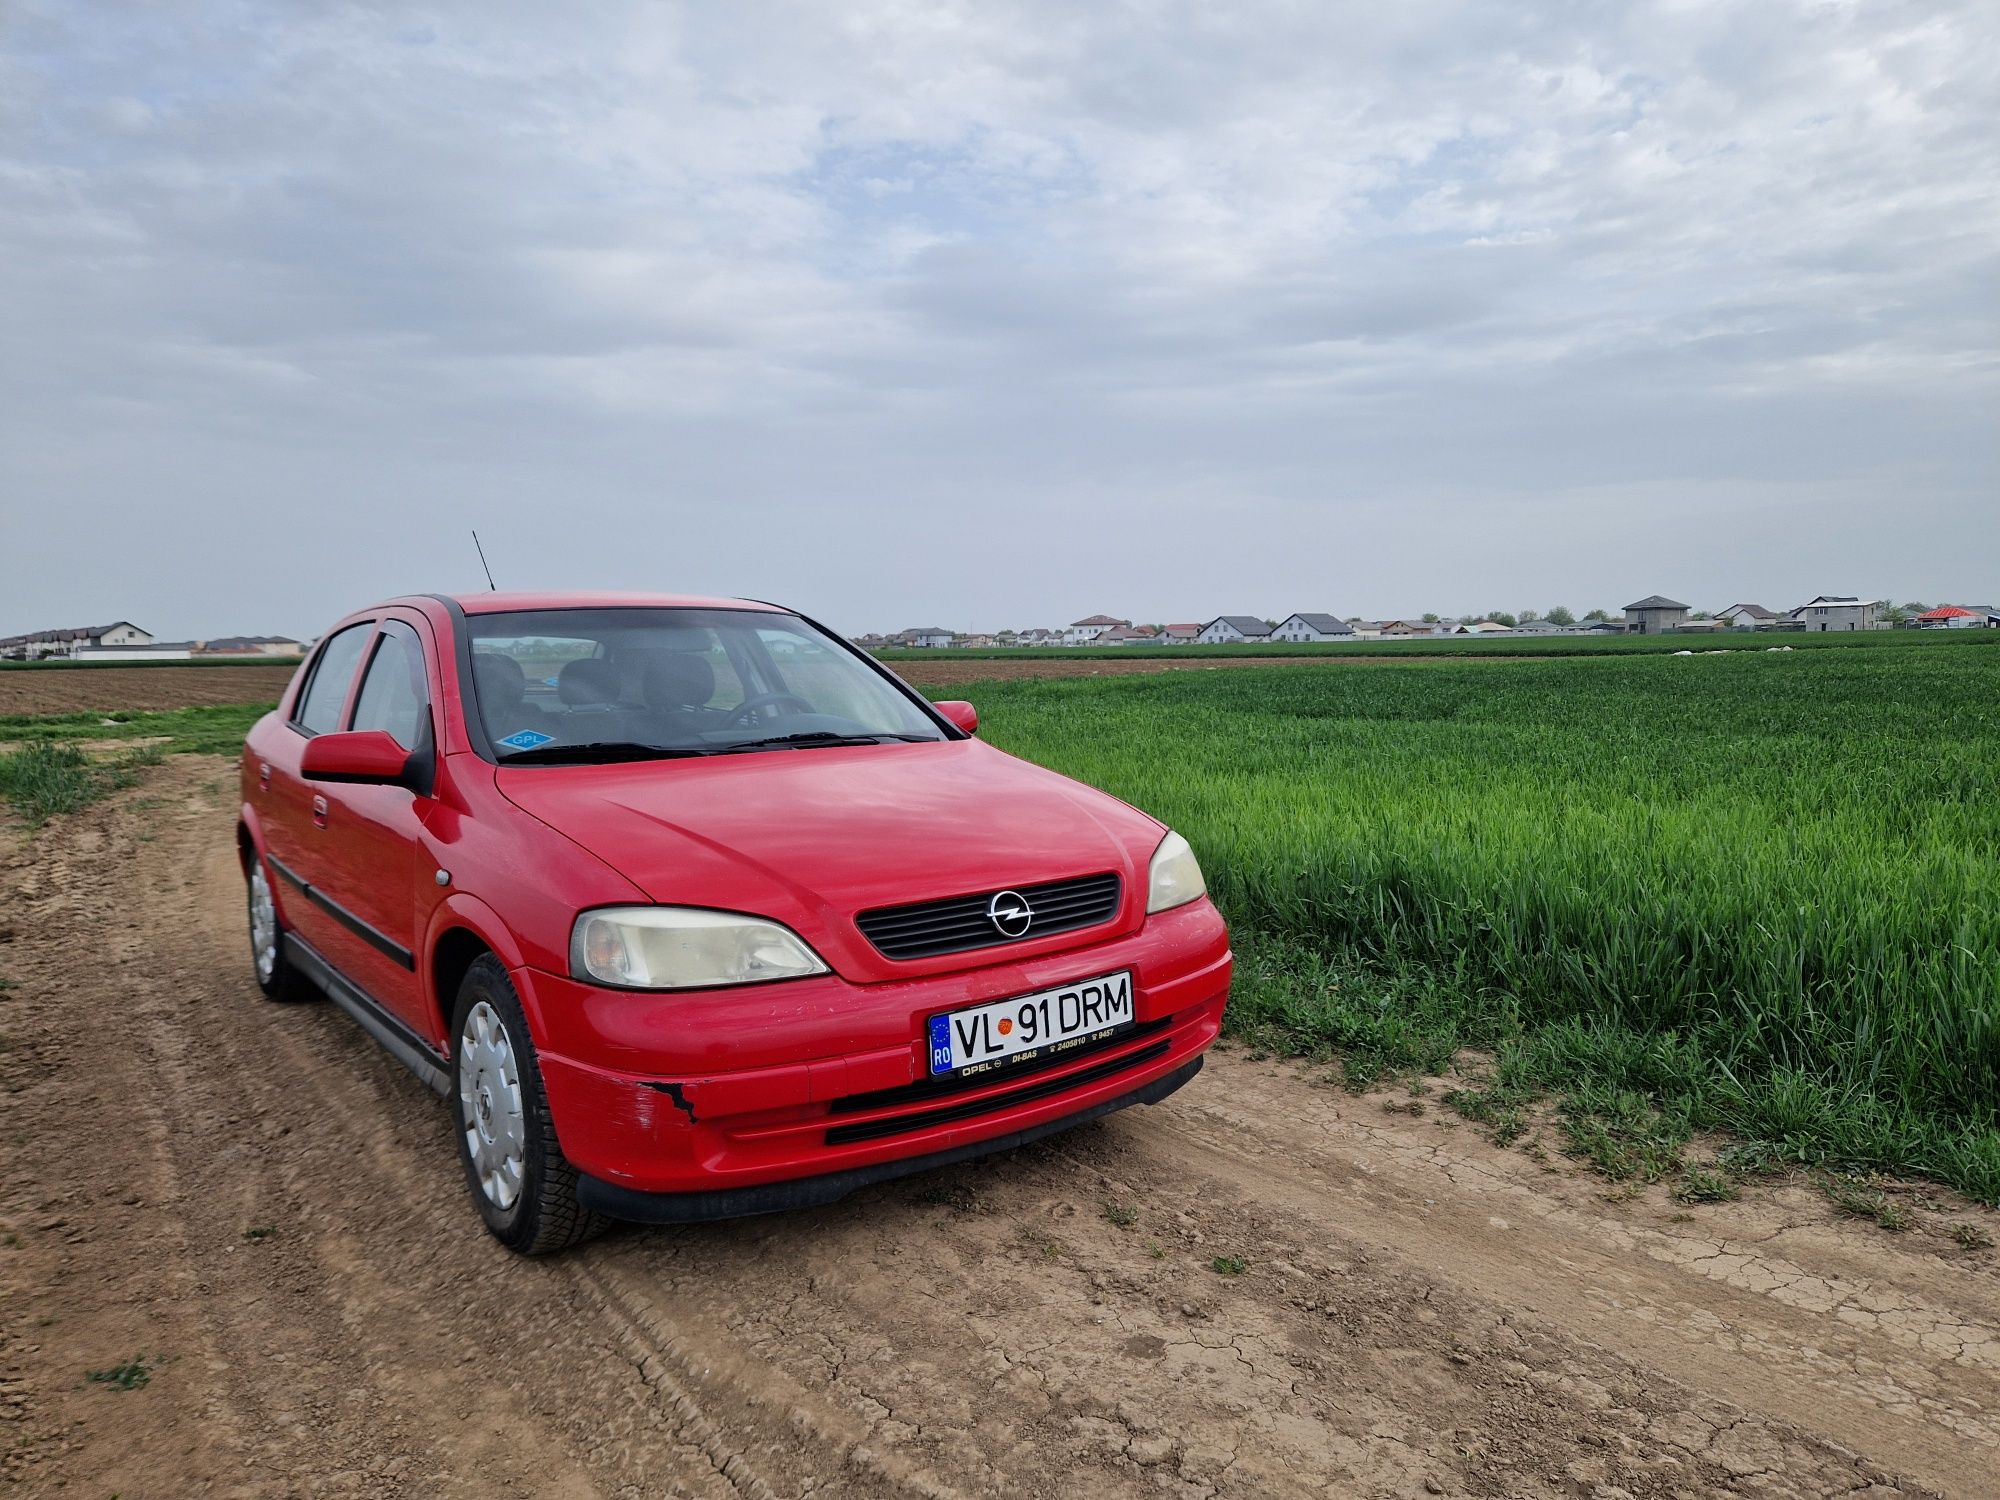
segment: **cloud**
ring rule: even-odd
[[[1668,591],[1782,599],[1832,589],[1981,594],[2000,565],[1994,520],[2000,23],[1981,5],[1643,4],[1585,11],[1457,4],[1107,8],[1028,3],[702,6],[344,5],[285,20],[246,4],[80,9],[23,5],[0,55],[0,480],[0,629],[135,613],[162,631],[313,630],[358,599],[468,582],[467,522],[518,561],[508,581],[704,588],[783,597],[857,630],[934,617],[985,627],[1108,609],[1154,619],[1241,607],[1405,612]],[[1756,543],[1733,550],[1659,524],[1677,502],[1706,529],[1731,516]],[[1777,526],[1805,514],[1819,534],[1792,553]]]

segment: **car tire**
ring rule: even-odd
[[[456,1125],[460,1157],[473,1200],[490,1233],[510,1250],[523,1255],[544,1255],[573,1246],[601,1232],[611,1221],[584,1208],[577,1198],[578,1173],[561,1152],[546,1098],[533,1041],[517,995],[503,965],[489,954],[473,962],[461,983],[454,1008],[449,1099]]]
[[[266,860],[253,849],[246,877],[246,907],[254,977],[265,999],[286,1004],[318,998],[319,992],[291,963],[284,949],[284,927],[278,913]]]

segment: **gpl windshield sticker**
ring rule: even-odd
[[[552,741],[554,736],[534,730],[522,730],[500,739],[496,743],[513,748],[523,750],[532,749]]]

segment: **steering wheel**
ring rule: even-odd
[[[786,703],[795,705],[800,712],[811,713],[815,711],[812,704],[795,694],[784,692],[767,692],[747,699],[728,715],[727,724],[734,725],[747,722],[752,715],[764,709]]]

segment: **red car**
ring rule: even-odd
[[[491,1232],[512,1250],[537,1254],[572,1244],[611,1219],[677,1223],[823,1204],[865,1184],[1018,1145],[1180,1088],[1217,1034],[1232,972],[1227,933],[1187,843],[1143,812],[979,742],[970,704],[928,702],[871,658],[797,613],[765,603],[655,596],[493,593],[399,598],[349,616],[331,629],[245,745],[239,836],[257,981],[274,1000],[322,990],[453,1106],[471,1195]]]

